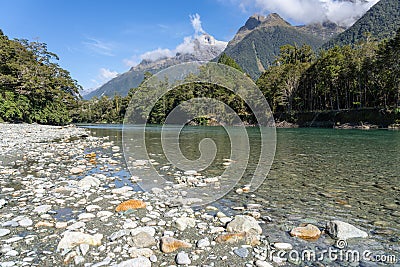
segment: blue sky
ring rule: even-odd
[[[24,38],[47,43],[49,50],[57,54],[60,58],[59,64],[71,72],[72,77],[77,80],[85,89],[97,87],[117,73],[122,73],[128,70],[131,66],[140,62],[140,56],[146,52],[160,48],[174,49],[178,44],[182,43],[184,37],[195,34],[188,16],[198,13],[200,15],[203,29],[218,40],[229,41],[245,22],[249,16],[256,12],[266,14],[271,11],[280,13],[286,19],[294,23],[301,23],[310,18],[307,10],[291,12],[292,7],[296,4],[307,2],[321,2],[325,3],[333,0],[192,0],[147,1],[121,0],[116,1],[86,0],[14,0],[0,2],[0,29],[11,38]],[[310,12],[316,14],[314,6]],[[303,18],[296,15],[303,14]]]
[[[47,43],[49,50],[56,53],[60,58],[59,64],[71,72],[72,77],[77,80],[85,88],[95,87],[107,80],[107,76],[113,74],[106,71],[122,73],[130,69],[129,64],[140,62],[140,55],[148,51],[160,48],[174,49],[184,38],[195,33],[190,22],[189,15],[197,13],[201,16],[202,25],[205,30],[219,40],[229,41],[233,37],[237,30],[246,20],[250,12],[243,12],[239,6],[228,2],[207,0],[203,1],[188,0],[190,1],[105,1],[85,0],[77,1],[73,0],[65,1],[37,0],[14,0],[0,2],[0,29],[11,38],[25,38],[31,40],[37,40]]]

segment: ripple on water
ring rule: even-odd
[[[399,162],[400,140],[400,132],[380,130],[365,131],[322,129],[277,129],[277,149],[273,165],[264,183],[255,194],[262,206],[261,215],[270,217],[273,221],[264,225],[270,238],[285,242],[294,243],[304,246],[304,242],[290,237],[284,229],[295,226],[313,219],[321,229],[327,221],[337,219],[351,223],[369,232],[370,238],[351,245],[355,247],[370,249],[375,248],[385,251],[400,251],[400,245],[391,241],[393,236],[400,236],[400,201],[399,180],[400,166]],[[222,206],[230,207],[245,205],[249,200],[249,195],[243,196],[231,192],[216,203]],[[218,151],[220,158],[229,158],[230,146],[228,138],[221,137],[221,133],[216,133],[216,128],[211,128],[208,137],[215,135],[217,141],[222,142],[222,152]],[[121,146],[121,128],[95,129],[97,136],[114,136],[116,145]],[[153,137],[147,145],[149,150],[155,155],[159,155],[161,147],[159,139]],[[333,240],[324,236],[317,244],[322,247],[333,244]],[[257,163],[257,153],[252,153],[248,164],[251,171]],[[189,159],[198,157],[197,143],[195,149],[184,151]],[[248,128],[250,145],[259,146],[259,139],[251,137],[253,129]],[[162,167],[168,163],[159,156],[156,160]],[[375,221],[386,221],[385,225],[374,226]],[[251,179],[251,172],[246,172],[244,179]],[[115,185],[122,186],[125,176]],[[210,173],[217,173],[219,167],[215,167]],[[153,129],[152,135],[161,133]],[[199,136],[185,141],[198,140]],[[203,127],[202,132],[208,129]]]

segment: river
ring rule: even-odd
[[[309,248],[324,247],[330,242],[326,237],[313,243],[291,238],[287,232],[293,227],[303,223],[314,223],[322,228],[328,220],[337,219],[351,223],[367,231],[370,237],[364,241],[349,245],[361,250],[373,250],[380,253],[400,252],[400,232],[400,131],[378,130],[344,130],[309,128],[277,129],[277,145],[275,157],[271,169],[262,185],[252,194],[237,194],[233,190],[215,203],[227,213],[236,213],[234,208],[245,205],[251,199],[263,206],[261,214],[266,222],[264,226],[271,241],[282,240]],[[218,146],[217,158],[211,167],[204,172],[209,175],[217,175],[224,170],[219,163],[229,155],[231,146],[228,136],[222,127],[199,127],[193,126],[185,129],[181,145],[184,155],[192,159],[199,157],[198,142],[205,137],[212,138]],[[152,127],[146,143],[149,152],[161,167],[168,163],[162,155],[160,140],[161,127]],[[80,125],[88,129],[96,136],[108,136],[120,146],[122,141],[122,125]],[[244,179],[251,176],[252,165],[258,156],[257,149],[260,140],[256,137],[258,128],[247,128],[252,152]],[[122,179],[128,175],[124,171]]]

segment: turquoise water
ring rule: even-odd
[[[233,206],[242,206],[249,202],[262,204],[261,214],[266,220],[264,227],[272,240],[303,243],[288,236],[287,230],[304,222],[311,222],[323,227],[328,220],[337,219],[349,222],[368,232],[371,238],[361,243],[354,244],[357,248],[374,249],[383,253],[390,251],[399,252],[400,222],[400,132],[384,130],[343,130],[308,128],[298,129],[277,129],[277,146],[275,158],[271,170],[264,182],[254,194],[245,194],[239,195],[234,192],[228,194],[216,203],[228,210]],[[205,175],[219,175],[224,169],[220,166],[224,158],[229,158],[231,145],[223,127],[187,127],[182,135],[181,146],[184,155],[192,159],[199,157],[198,142],[203,138],[208,137],[214,140],[218,149],[217,157],[212,167],[204,171]],[[146,144],[151,157],[164,166],[168,161],[163,157],[160,142],[160,127],[153,127],[147,135]],[[247,128],[252,151],[245,178],[249,178],[257,161],[260,141],[257,128]],[[117,143],[121,143],[121,126],[88,126],[98,136],[107,135]],[[314,245],[320,245],[331,242],[323,238]]]

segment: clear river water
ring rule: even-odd
[[[380,130],[344,130],[309,128],[277,129],[277,144],[275,157],[271,169],[262,185],[255,192],[248,194],[237,194],[234,190],[212,204],[230,214],[234,214],[238,208],[250,203],[262,204],[261,215],[265,223],[263,227],[270,240],[288,242],[300,248],[319,249],[332,245],[332,240],[326,235],[316,242],[309,242],[291,238],[288,232],[292,227],[305,223],[312,223],[323,228],[328,220],[336,219],[348,222],[368,232],[369,239],[350,241],[348,246],[359,251],[370,250],[375,253],[400,255],[400,131]],[[184,129],[180,145],[184,155],[191,159],[199,158],[198,144],[200,140],[206,137],[212,138],[217,145],[218,151],[214,164],[203,173],[207,176],[219,175],[224,169],[222,164],[224,158],[229,158],[231,145],[228,136],[222,127],[202,127],[192,126]],[[146,135],[146,145],[150,155],[161,167],[169,164],[162,154],[160,139],[161,127],[152,127]],[[122,141],[122,125],[86,125],[95,136],[108,136],[119,146]],[[250,161],[243,180],[250,176],[258,155],[257,147],[260,143],[257,128],[248,127],[248,131],[251,150]]]

